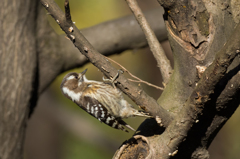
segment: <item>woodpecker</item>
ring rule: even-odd
[[[61,85],[61,90],[64,95],[75,103],[81,108],[88,113],[99,120],[99,121],[104,123],[116,129],[119,129],[128,132],[128,131],[125,127],[135,132],[135,130],[121,119],[135,116],[148,117],[152,117],[145,113],[140,111],[133,108],[133,106],[126,101],[123,97],[121,91],[116,88],[114,84],[114,80],[118,77],[119,73],[111,80],[105,79],[103,78],[104,82],[101,82],[92,80],[88,80],[85,75],[87,69],[80,73],[68,73],[63,79]],[[107,81],[111,81],[112,85],[106,82]]]

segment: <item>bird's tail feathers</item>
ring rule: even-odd
[[[128,132],[128,130],[126,130],[123,126],[124,126],[129,129],[133,131],[137,131],[136,130],[122,120],[119,120],[119,125],[120,123],[121,127],[118,128],[126,132]]]

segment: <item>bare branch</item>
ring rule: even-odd
[[[210,121],[206,121],[211,115],[215,115],[214,107],[215,105],[211,102],[215,101],[213,95],[215,91],[217,85],[219,87],[218,83],[223,77],[226,73],[227,69],[234,59],[239,53],[240,45],[240,40],[238,37],[240,30],[240,24],[238,24],[235,30],[227,42],[223,47],[216,55],[215,59],[211,65],[207,68],[199,82],[197,87],[196,87],[183,108],[182,113],[177,116],[171,124],[161,136],[161,138],[169,138],[169,144],[164,143],[165,150],[169,150],[164,152],[163,156],[174,150],[181,145],[179,145],[188,135],[188,139],[184,142],[192,142],[191,137],[196,138],[195,134],[189,132],[196,132],[206,128],[203,127],[203,123],[207,127]],[[201,124],[198,123],[201,122]]]
[[[60,36],[56,34],[54,30],[50,27],[46,17],[46,13],[42,6],[39,4],[37,23],[37,30],[39,61],[39,93],[43,92],[59,74],[67,70],[78,67],[82,66],[88,62],[87,58],[83,55],[74,47],[72,43],[65,38],[65,35]],[[117,19],[101,23],[97,25],[87,28],[81,30],[82,33],[97,50],[106,56],[114,54],[123,52],[125,50],[145,47],[147,46],[147,42],[142,31],[133,15],[127,16]],[[153,28],[155,33],[157,36],[159,41],[163,41],[167,39],[167,35],[164,23],[162,19],[156,17],[162,13],[162,8],[158,8],[145,12],[144,13]],[[127,27],[130,23],[132,27]]]
[[[161,135],[152,136],[148,138],[149,145],[144,146],[145,154],[148,154],[148,158],[156,158],[156,157],[164,159],[174,156],[177,158],[189,158],[189,156],[201,154],[208,157],[208,151],[205,149],[210,145],[211,140],[216,134],[219,129],[218,126],[222,126],[226,120],[221,116],[216,116],[216,100],[214,96],[216,86],[217,87],[226,87],[222,93],[228,93],[228,87],[234,85],[229,91],[232,91],[236,93],[230,93],[227,101],[229,107],[224,110],[228,110],[228,116],[231,116],[236,108],[239,104],[239,79],[239,73],[234,76],[226,85],[219,86],[219,81],[223,79],[223,76],[230,72],[226,73],[229,66],[239,53],[240,45],[240,39],[238,37],[240,30],[240,23],[225,45],[217,54],[212,64],[208,67],[191,95],[181,111]],[[122,151],[134,156],[139,153],[132,154],[132,149],[136,149],[138,143],[134,144],[128,142],[131,146],[127,146]],[[234,68],[239,71],[239,66]],[[232,109],[232,102],[236,103],[234,104]],[[160,146],[161,151],[157,150]],[[223,109],[218,111],[224,111]],[[142,149],[142,146],[138,147]]]
[[[215,103],[216,108],[214,117],[210,120],[211,122],[206,130],[205,134],[204,135],[201,139],[201,141],[198,148],[197,147],[193,154],[198,154],[204,152],[198,152],[209,147],[215,137],[224,125],[233,114],[238,107],[240,102],[240,97],[239,99],[240,91],[240,80],[239,82],[240,76],[240,72],[236,70],[239,70],[240,66],[236,66],[234,70],[234,75],[227,83],[223,91],[216,91],[221,93],[217,99],[216,104]],[[229,78],[229,72],[225,77]],[[208,153],[205,149],[205,153],[207,154]],[[237,59],[238,60],[236,57],[235,60]]]
[[[106,58],[102,55],[95,49],[93,47],[80,32],[74,24],[69,24],[66,20],[65,16],[61,10],[53,0],[41,0],[41,1],[43,5],[51,15],[58,23],[59,25],[62,29],[72,41],[82,54],[86,56],[92,64],[96,66],[97,68],[103,72],[105,76],[109,78],[114,77],[117,72],[117,71]],[[118,79],[117,80],[117,87],[131,98],[138,105],[145,109],[145,111],[150,112],[153,116],[157,115],[161,117],[163,122],[164,126],[167,126],[172,121],[172,117],[170,116],[169,112],[164,109],[160,106],[158,104],[153,98],[149,96],[140,88],[129,82],[128,81],[123,75],[120,75]],[[71,26],[73,28],[71,33],[69,30]],[[48,7],[45,7],[47,3]]]
[[[69,0],[65,0],[64,6],[65,8],[65,15],[66,19],[69,24],[72,23],[71,17],[69,4]]]
[[[132,82],[143,83],[148,85],[157,89],[164,90],[164,88],[154,85],[148,82],[142,80],[136,76],[134,75],[124,67],[120,64],[110,58],[106,58],[108,59],[116,64],[124,70],[124,72],[126,72],[132,77],[136,79],[136,80],[131,79],[127,79]]]
[[[239,82],[240,76],[240,71],[238,71],[238,73],[229,80],[225,88],[220,95],[217,100],[216,105],[216,110],[217,112],[210,126],[208,127],[210,127],[206,133],[206,136],[201,140],[205,141],[204,145],[202,146],[208,147],[211,143],[215,136],[222,127],[232,115],[239,106],[240,100],[239,96],[240,94],[240,80]]]
[[[138,5],[136,1],[137,0],[126,0],[132,12],[134,13],[135,17],[140,25],[146,37],[150,48],[154,56],[157,61],[161,73],[163,78],[163,82],[166,84],[168,81],[170,77],[172,69],[169,61],[166,56],[164,51],[158,41],[155,35],[145,17]]]
[[[139,25],[133,15],[130,15],[117,19],[101,23],[97,25],[81,30],[83,34],[96,49],[101,53],[112,54],[119,53],[126,50],[131,49],[142,48],[147,46],[147,41]],[[157,8],[152,10],[144,12],[145,15],[159,41],[163,41],[167,40],[167,32],[165,27],[164,20],[157,17],[162,14],[163,14],[163,10],[161,8]]]

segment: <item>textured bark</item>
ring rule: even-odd
[[[38,75],[37,69],[38,65],[36,50],[36,29],[36,25],[37,6],[37,2],[30,0],[22,1],[15,0],[11,1],[2,1],[0,8],[0,16],[1,21],[0,28],[1,32],[0,41],[1,46],[0,55],[0,106],[0,126],[1,124],[0,133],[0,159],[19,159],[23,157],[23,145],[25,129],[28,116],[29,106],[36,103],[36,93],[38,84],[36,79]]]
[[[148,133],[149,129],[148,125],[155,122],[145,121],[139,128],[141,132],[137,135],[149,136],[142,141],[148,143],[145,147],[147,158],[206,158],[210,158],[207,149],[218,132],[225,123],[239,106],[240,99],[236,97],[240,94],[239,87],[239,72],[240,61],[238,56],[240,47],[240,42],[238,37],[240,33],[239,16],[239,11],[235,11],[240,5],[235,1],[227,1],[222,2],[218,1],[190,1],[186,0],[182,1],[172,1],[158,0],[165,10],[164,18],[167,27],[169,40],[171,45],[174,57],[174,71],[168,84],[157,102],[171,112],[174,116],[174,120],[162,133],[157,129],[152,135]],[[125,152],[131,152],[131,142],[126,142],[115,155],[115,158],[127,158]],[[142,145],[138,146],[142,149]]]

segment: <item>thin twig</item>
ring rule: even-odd
[[[65,15],[66,19],[69,24],[72,23],[71,17],[69,4],[69,0],[65,0],[64,6],[65,8]]]
[[[155,85],[142,80],[141,79],[139,80],[128,79],[129,81],[138,83],[142,83],[147,84],[147,85],[155,88],[161,90],[165,90],[163,89],[165,88],[161,87]]]
[[[128,80],[132,82],[144,83],[148,85],[157,89],[164,90],[164,88],[154,85],[143,80],[142,80],[136,76],[134,75],[130,72],[124,67],[120,64],[110,58],[106,57],[107,59],[113,62],[119,66],[120,67],[132,77],[138,80],[128,79]]]
[[[148,42],[150,48],[156,60],[157,60],[158,66],[160,69],[161,74],[163,79],[164,84],[168,83],[172,70],[172,68],[168,59],[166,56],[164,51],[158,41],[155,35],[145,17],[137,3],[136,0],[126,0],[126,3],[127,1],[129,7],[135,16],[145,35]]]

